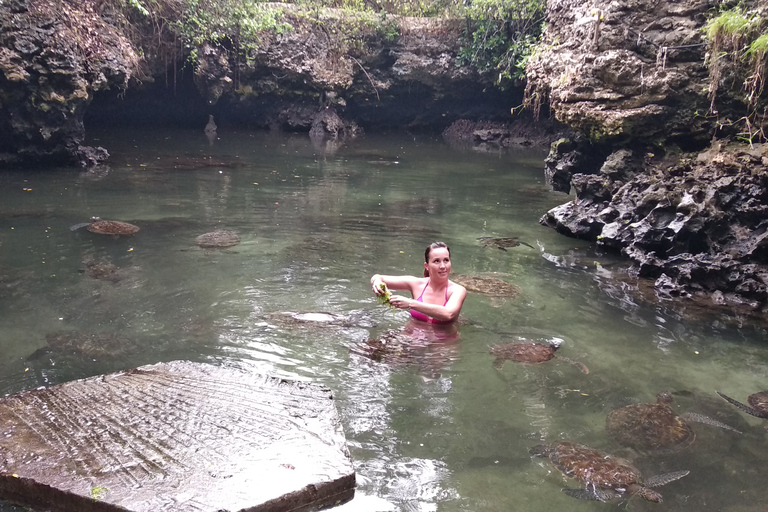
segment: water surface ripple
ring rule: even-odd
[[[549,191],[543,181],[543,154],[533,152],[485,153],[449,148],[438,140],[420,136],[369,136],[340,146],[313,146],[306,137],[221,131],[212,146],[201,131],[117,131],[100,134],[88,143],[106,145],[112,154],[109,168],[92,171],[69,169],[4,172],[0,182],[0,396],[155,362],[186,359],[323,384],[333,389],[358,476],[357,497],[339,511],[597,511],[624,505],[633,510],[763,512],[768,505],[768,440],[763,421],[742,413],[715,395],[717,390],[739,399],[768,388],[764,327],[731,320],[709,310],[692,319],[668,304],[645,304],[620,272],[621,261],[537,224],[544,211],[571,198]],[[513,294],[471,292],[464,306],[459,341],[402,340],[408,314],[377,305],[367,283],[372,273],[421,273],[424,246],[439,239],[451,246],[455,273],[512,283]],[[686,469],[691,475],[661,488],[664,506],[637,498],[611,505],[572,499],[560,489],[579,485],[564,478],[547,460],[530,458],[531,446],[558,440],[579,442],[628,458],[646,475]],[[675,410],[705,414],[745,432],[740,435],[703,424],[692,425],[697,437],[689,448],[665,455],[641,456],[615,444],[605,432],[605,416],[614,408],[636,401],[652,402],[664,390],[673,392]],[[508,362],[497,369],[489,347],[521,338],[563,341],[559,354],[588,366],[589,375],[558,357],[539,366]],[[95,216],[139,225],[137,235],[117,238],[69,228]],[[236,231],[240,243],[224,249],[198,248],[196,237],[218,230]],[[479,244],[479,237],[518,237],[524,244],[502,250]],[[30,418],[46,414],[43,409],[24,412]],[[0,511],[22,510],[0,501]],[[62,397],[69,408],[80,398]]]

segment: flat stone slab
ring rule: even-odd
[[[355,475],[331,391],[322,386],[249,373],[235,369],[176,360],[24,392],[0,399],[0,498],[32,507],[65,511],[223,511],[311,511],[350,500],[354,495]]]

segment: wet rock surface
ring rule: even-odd
[[[68,164],[87,166],[97,165],[109,158],[105,148],[83,146],[84,135],[83,114],[96,91],[114,87],[124,89],[139,67],[139,57],[127,40],[117,29],[104,21],[91,2],[83,2],[75,8],[67,2],[36,2],[13,0],[0,3],[0,139],[0,165],[33,164],[45,165]]]
[[[701,295],[710,296],[713,304],[732,303],[761,309],[768,299],[768,254],[766,236],[768,228],[768,145],[745,146],[735,145],[715,149],[682,159],[671,166],[660,164],[624,183],[607,175],[577,175],[571,180],[577,195],[576,200],[554,208],[541,217],[542,223],[570,236],[596,241],[608,248],[622,252],[634,261],[638,276],[655,280],[656,294],[666,297]]]
[[[653,281],[657,297],[665,299],[687,297],[717,305],[730,305],[763,311],[768,300],[768,271],[764,239],[766,206],[768,199],[765,177],[768,161],[765,145],[729,145],[731,134],[718,119],[743,117],[743,105],[736,99],[742,92],[721,87],[717,104],[712,103],[702,28],[711,14],[712,3],[706,0],[688,0],[683,2],[632,0],[589,3],[576,0],[548,1],[547,50],[533,58],[527,69],[531,102],[546,102],[557,118],[576,132],[574,136],[555,141],[545,162],[547,179],[554,190],[575,194],[576,198],[548,211],[540,222],[568,236],[593,241],[605,248],[623,253],[634,263],[634,274]]]
[[[364,129],[396,128],[441,130],[457,119],[508,121],[510,108],[521,104],[522,88],[503,92],[493,86],[493,76],[456,64],[463,20],[392,17],[389,35],[334,8],[316,12],[311,23],[290,4],[269,4],[294,30],[262,33],[257,47],[239,52],[205,40],[186,46],[173,28],[182,15],[177,2],[153,2],[156,18],[133,16],[132,2],[77,2],[73,0],[12,0],[0,3],[0,161],[0,166],[74,164],[94,167],[109,158],[108,149],[84,146],[86,114],[90,126],[132,123],[141,126],[154,123],[199,122],[201,132],[209,115],[215,115],[219,132],[232,127],[263,128],[310,133],[313,139],[337,141],[358,135]],[[504,145],[518,136],[486,127],[478,140],[479,145]],[[187,71],[191,51],[197,56],[192,74]],[[350,22],[360,34],[350,43]],[[155,23],[162,18],[162,28]]]
[[[34,390],[0,398],[0,498],[45,510],[106,510],[161,511],[203,510],[308,511],[346,501],[354,496],[355,477],[331,391],[325,387],[192,362],[173,361]]]

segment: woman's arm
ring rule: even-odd
[[[465,299],[467,294],[466,289],[462,286],[454,283],[451,287],[451,293],[447,303],[443,305],[420,302],[414,299],[396,295],[390,296],[390,303],[397,308],[402,309],[413,309],[437,320],[444,321],[454,321],[458,318]]]
[[[424,279],[408,275],[394,276],[375,274],[371,278],[371,286],[374,294],[379,295],[383,293],[380,288],[380,284],[385,284],[389,290],[409,290],[413,295],[413,291]]]

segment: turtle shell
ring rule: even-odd
[[[724,399],[748,414],[761,418],[768,418],[768,391],[763,391],[752,394],[747,397],[748,406],[718,391],[717,393]]]
[[[610,455],[605,452],[576,443],[561,441],[552,443],[547,448],[547,455],[554,466],[566,476],[574,479],[583,484],[606,489],[626,489],[633,484],[642,486],[642,480],[639,471],[626,460]]]
[[[99,234],[118,236],[129,236],[134,234],[139,231],[139,227],[129,223],[120,221],[102,220],[104,219],[94,218],[86,227],[87,230],[94,233]]]
[[[762,392],[755,393],[749,396],[747,400],[749,405],[755,410],[761,413],[763,418],[768,418],[768,391],[760,391]]]
[[[517,362],[536,364],[543,363],[550,360],[555,357],[556,346],[544,343],[512,342],[494,346],[490,348],[490,353],[495,356],[499,360],[511,360]]]
[[[519,296],[521,292],[519,287],[507,281],[494,277],[467,275],[454,275],[450,278],[455,282],[463,286],[468,290],[490,296],[497,297],[515,297]]]
[[[54,353],[71,354],[97,359],[107,359],[122,356],[136,348],[136,344],[127,338],[117,334],[105,332],[58,331],[47,334],[46,339],[48,346]]]
[[[517,237],[481,237],[477,239],[480,244],[485,247],[493,247],[503,249],[515,247],[521,244]]]
[[[500,249],[506,251],[506,249],[516,247],[522,244],[523,245],[533,248],[530,244],[521,241],[516,237],[481,237],[476,240],[484,247],[491,247]]]
[[[660,393],[656,403],[645,403],[629,405],[612,411],[606,418],[606,429],[610,436],[620,444],[644,453],[659,453],[677,451],[690,445],[695,439],[695,433],[688,423],[671,409],[671,396],[666,393]]]
[[[84,271],[87,276],[95,279],[113,282],[118,282],[123,278],[118,267],[113,264],[106,262],[101,262],[92,260],[88,260],[83,263],[85,267]]]
[[[206,233],[198,236],[195,240],[196,245],[202,248],[226,248],[234,246],[240,243],[240,237],[236,232],[227,230],[218,230]]]
[[[639,470],[626,460],[580,444],[564,441],[559,441],[546,445],[542,445],[532,448],[531,453],[537,456],[547,456],[555,467],[565,476],[576,480],[582,485],[582,489],[563,489],[567,494],[574,497],[605,501],[619,495],[637,495],[651,502],[662,502],[662,495],[650,488],[665,485],[687,475],[690,471],[679,471],[652,476],[644,482]]]

